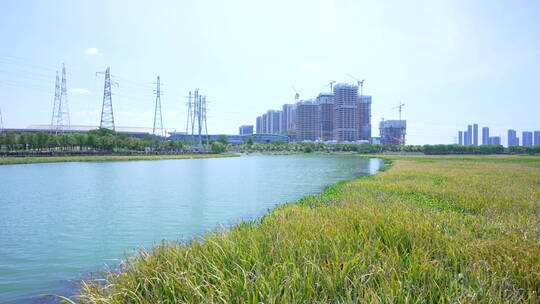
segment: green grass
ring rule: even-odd
[[[239,224],[226,231],[217,231],[183,243],[165,243],[122,261],[124,271],[104,273],[103,280],[84,282],[78,300],[82,303],[412,303],[539,303],[540,295],[540,157],[525,157],[528,161],[518,161],[521,156],[478,156],[465,158],[426,156],[429,162],[400,155],[385,156],[387,162],[392,162],[391,168],[374,176],[365,177],[331,186],[319,195],[309,196],[296,203],[285,205],[256,221]]]
[[[0,157],[0,165],[21,164],[46,163],[55,162],[94,162],[117,161],[153,160],[174,159],[210,158],[223,157],[229,157],[240,156],[237,154],[225,153],[223,154],[190,154],[168,155],[142,155],[120,156],[113,155],[107,156],[65,156],[43,157]]]

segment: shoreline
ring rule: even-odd
[[[199,159],[210,158],[233,157],[238,157],[241,155],[234,153],[225,153],[221,154],[179,154],[171,155],[167,154],[161,155],[108,155],[86,156],[56,156],[34,157],[0,157],[0,165],[28,164],[45,163],[74,162],[104,162],[127,161],[152,160],[183,159]]]

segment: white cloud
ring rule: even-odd
[[[86,50],[86,54],[89,55],[99,55],[101,54],[99,49],[97,48],[87,48]]]
[[[89,90],[82,88],[71,88],[67,90],[70,92],[68,93],[73,93],[77,94],[88,95],[91,93]]]

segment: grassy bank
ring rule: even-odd
[[[225,153],[223,154],[190,154],[168,155],[141,155],[119,156],[115,155],[107,156],[65,156],[43,157],[0,157],[0,165],[19,164],[45,163],[56,162],[93,162],[116,161],[152,160],[173,159],[209,158],[238,156],[237,154]]]
[[[392,167],[376,175],[338,184],[317,195],[280,207],[258,221],[238,225],[229,230],[206,235],[183,244],[165,243],[124,262],[125,272],[106,274],[106,281],[84,283],[79,300],[83,303],[344,303],[370,302],[401,303],[485,303],[516,302],[538,303],[540,299],[540,157],[499,156],[454,157],[383,155],[393,162]]]

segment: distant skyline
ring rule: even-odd
[[[377,136],[380,119],[398,119],[397,104],[405,103],[403,118],[407,120],[407,144],[455,143],[458,131],[473,123],[490,128],[490,135],[505,137],[507,130],[532,131],[540,129],[540,93],[537,88],[540,78],[539,1],[519,1],[495,3],[491,1],[410,1],[398,3],[391,1],[144,1],[60,1],[5,1],[0,4],[0,106],[5,127],[25,127],[32,124],[49,124],[52,113],[55,71],[66,63],[68,94],[72,125],[99,125],[104,78],[95,74],[109,66],[120,87],[112,89],[116,126],[152,127],[155,100],[153,83],[160,74],[163,93],[162,102],[164,127],[184,131],[186,122],[186,97],[189,90],[199,88],[209,99],[208,127],[210,133],[236,134],[240,125],[255,124],[256,116],[269,109],[280,109],[282,104],[294,102],[293,85],[304,100],[330,89],[324,85],[332,81],[356,83],[348,74],[365,81],[364,94],[372,96],[372,136]]]

